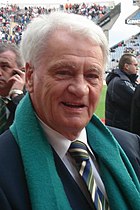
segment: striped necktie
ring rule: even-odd
[[[87,148],[85,144],[77,140],[76,141],[71,143],[69,150],[69,152],[71,156],[75,160],[78,171],[81,176],[86,184],[89,192],[90,192],[91,196],[92,199],[96,208],[96,210],[108,210],[110,209],[108,205],[108,203],[104,196],[100,190],[97,186],[93,175],[93,170],[90,162],[89,155]]]
[[[6,106],[2,98],[0,98],[0,134],[4,132],[4,130],[6,123],[7,119],[6,118]]]

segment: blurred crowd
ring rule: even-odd
[[[94,3],[86,4],[87,3],[77,4],[66,3],[65,5],[59,5],[59,9],[58,7],[42,7],[32,6],[26,7],[26,5],[24,9],[16,5],[6,5],[0,8],[0,42],[9,42],[16,43],[17,45],[21,42],[22,33],[26,27],[29,22],[35,17],[36,17],[41,14],[45,14],[58,10],[63,10],[64,12],[73,13],[86,16],[94,21],[96,21],[107,13],[109,12],[110,8],[106,6],[101,6]]]

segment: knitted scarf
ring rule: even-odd
[[[46,138],[35,114],[28,93],[21,101],[17,108],[15,115],[15,119],[13,124],[10,128],[20,149],[21,154],[24,166],[25,173],[31,201],[32,207],[33,210],[70,210],[71,208],[63,187],[63,185],[59,176],[56,169],[52,150]],[[119,145],[110,132],[95,115],[91,121],[86,128],[88,133],[88,140],[91,147],[95,153],[98,161],[102,180],[103,180],[107,193],[111,210],[140,210],[140,186],[139,182],[129,161],[125,154]]]

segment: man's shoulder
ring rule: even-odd
[[[132,133],[118,128],[107,126],[108,128],[111,132],[122,148],[126,154],[130,161],[137,175],[139,180],[140,180],[140,137],[137,135]]]
[[[1,161],[9,161],[9,162],[18,157],[19,159],[20,155],[20,152],[17,144],[12,134],[9,129],[8,130],[4,132],[4,133],[0,135],[0,163],[1,165]]]
[[[108,128],[116,139],[121,146],[129,151],[130,147],[134,149],[138,152],[140,152],[140,137],[137,135],[133,133],[117,128],[108,126]]]
[[[129,143],[134,145],[137,144],[135,145],[140,145],[140,137],[137,135],[128,131],[127,131],[117,128],[109,126],[107,126],[110,131],[111,131],[114,136],[118,141],[119,143],[126,144],[126,141],[129,145]],[[124,138],[126,139],[123,139]]]
[[[0,137],[0,149],[1,151],[1,147],[6,145],[7,146],[15,143],[16,144],[16,142],[14,140],[14,138],[10,130],[8,128],[8,130],[1,134]]]
[[[109,88],[109,84],[113,85],[112,84],[114,85],[112,86],[121,85],[126,85],[125,82],[131,83],[130,80],[124,72],[119,69],[115,69],[115,70],[108,74],[106,78],[106,82]]]
[[[27,187],[26,181],[22,159],[21,157],[19,148],[10,130],[6,130],[3,134],[0,135],[0,206],[4,206],[3,210],[4,208],[5,210],[5,206],[10,206],[11,208],[9,209],[31,209],[29,198],[29,195]]]

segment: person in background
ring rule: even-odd
[[[140,84],[137,85],[139,86],[137,86],[133,95],[132,101],[131,112],[130,124],[130,128],[131,132],[138,134],[140,137]]]
[[[24,33],[21,43],[21,51],[25,61],[26,75],[26,84],[27,92],[21,101],[16,110],[14,122],[8,131],[4,132],[0,137],[0,205],[2,209],[39,210],[88,210],[95,209],[110,210],[127,209],[140,210],[140,187],[139,183],[140,177],[140,150],[139,152],[140,139],[138,136],[124,131],[112,128],[107,128],[94,113],[98,103],[103,85],[103,74],[107,63],[108,53],[108,43],[106,37],[101,28],[92,21],[80,15],[55,12],[35,18],[28,26]],[[129,146],[133,143],[133,147]]]
[[[25,83],[25,79],[24,64],[19,48],[15,45],[10,43],[0,43],[0,134],[7,130],[12,123],[13,122],[15,110],[17,105],[21,99],[24,95],[23,91]]]
[[[130,131],[130,116],[132,99],[135,89],[137,86],[137,80],[138,74],[137,76],[138,68],[138,62],[136,58],[133,54],[132,54],[127,53],[122,55],[119,62],[119,68],[115,69],[110,73],[107,75],[106,79],[107,89],[105,103],[105,123],[106,125],[115,127],[129,131]]]

